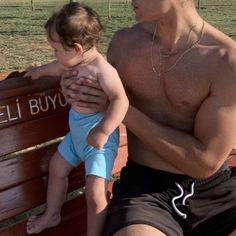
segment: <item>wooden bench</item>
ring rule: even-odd
[[[34,212],[39,213],[43,211],[45,206],[47,183],[48,167],[49,159],[55,151],[58,144],[68,130],[68,106],[59,88],[59,78],[43,78],[37,81],[33,81],[20,77],[22,78],[10,78],[0,82],[0,190],[0,236],[22,236],[26,235],[26,225],[27,217]],[[62,209],[62,221],[59,226],[44,231],[38,236],[51,236],[55,235],[60,236],[79,236],[86,235],[86,203],[83,188],[85,183],[84,174],[84,168],[82,165],[73,170],[69,177],[68,198]],[[127,153],[125,128],[121,125],[121,136],[119,153],[112,173],[118,173],[126,161]],[[11,76],[15,77],[16,73]]]
[[[59,78],[45,78],[37,81],[33,81],[22,78],[13,78],[0,82],[0,186],[0,236],[22,236],[26,235],[26,220],[33,208],[35,212],[42,212],[46,197],[48,167],[49,159],[55,151],[58,144],[68,129],[67,122],[67,117],[68,107],[59,89]],[[69,179],[68,200],[63,206],[62,213],[62,223],[58,226],[44,231],[38,236],[79,236],[86,235],[86,204],[83,189],[85,183],[84,176],[84,168],[81,166],[72,171]],[[121,139],[118,156],[112,173],[118,173],[126,161],[127,153],[125,128],[121,125]],[[234,149],[229,158],[230,164],[236,166],[236,152]]]

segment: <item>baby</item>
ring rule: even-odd
[[[65,5],[57,12],[52,15],[45,25],[48,42],[54,50],[56,61],[45,65],[32,67],[29,68],[25,76],[29,76],[33,79],[37,79],[43,76],[61,76],[64,70],[69,69],[77,70],[79,73],[78,79],[84,77],[97,80],[101,87],[107,95],[109,100],[109,105],[105,113],[101,113],[89,108],[81,107],[75,104],[72,104],[69,115],[69,124],[70,130],[58,147],[58,151],[55,153],[50,162],[46,209],[43,215],[39,216],[31,216],[27,223],[27,234],[38,233],[47,228],[55,226],[61,221],[60,212],[67,190],[68,175],[74,167],[84,161],[86,176],[86,188],[85,192],[87,202],[89,227],[87,227],[87,236],[98,236],[102,235],[103,227],[105,220],[108,201],[107,198],[107,190],[108,182],[111,177],[112,170],[119,144],[119,138],[118,127],[124,118],[128,108],[128,101],[120,79],[116,71],[103,57],[97,50],[97,44],[101,35],[102,27],[98,15],[89,7],[76,2]]]

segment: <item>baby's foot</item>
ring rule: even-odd
[[[32,216],[28,219],[27,226],[27,233],[30,234],[40,233],[42,231],[47,228],[53,227],[59,224],[61,220],[60,214],[55,216],[49,217],[44,214],[45,215],[36,216]]]

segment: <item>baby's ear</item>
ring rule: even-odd
[[[79,55],[82,55],[84,51],[82,45],[78,43],[76,43],[75,42],[74,47],[76,51]]]

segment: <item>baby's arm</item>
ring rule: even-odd
[[[109,64],[100,70],[98,77],[99,82],[101,86],[104,91],[108,96],[109,101],[109,105],[102,121],[95,128],[91,130],[88,136],[88,143],[96,148],[100,149],[104,146],[107,141],[109,136],[122,122],[128,109],[129,103],[123,86],[116,70]]]
[[[25,77],[30,77],[34,80],[35,80],[41,77],[46,76],[60,76],[64,70],[64,66],[59,63],[59,62],[55,60],[55,61],[52,62],[47,64],[41,65],[33,65],[27,68],[26,71],[27,71],[24,76]]]

